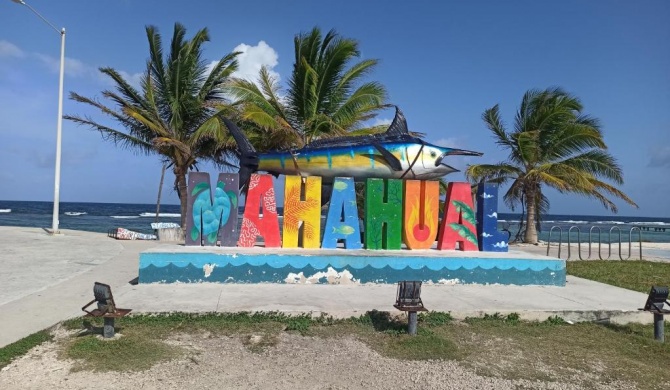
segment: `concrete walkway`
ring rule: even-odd
[[[371,309],[393,311],[396,285],[290,285],[268,284],[242,285],[203,284],[139,285],[130,284],[138,275],[139,252],[162,244],[158,242],[136,241],[115,241],[104,234],[65,230],[61,236],[49,236],[43,230],[31,228],[0,227],[0,347],[66,319],[81,315],[81,307],[92,299],[92,286],[95,281],[111,284],[117,305],[131,309],[136,313],[146,312],[279,311],[291,313],[326,313],[339,317],[362,314]],[[568,320],[610,320],[614,322],[650,322],[653,316],[636,310],[646,302],[643,294],[569,276],[566,287],[480,285],[424,286],[422,297],[427,308],[438,311],[448,311],[458,318],[497,312],[504,313],[517,312],[525,319],[545,319],[551,315],[558,315]]]

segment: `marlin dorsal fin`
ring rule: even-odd
[[[404,115],[397,105],[395,107],[396,111],[395,116],[391,124],[385,133],[385,135],[393,136],[397,136],[409,134],[406,120]]]

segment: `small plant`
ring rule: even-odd
[[[450,313],[440,312],[435,312],[431,311],[429,312],[420,313],[418,317],[418,321],[425,324],[429,326],[438,326],[447,324],[453,321],[453,318]]]
[[[372,325],[372,320],[371,316],[366,313],[366,314],[356,317],[353,316],[348,319],[348,321],[354,324],[361,325]]]
[[[308,314],[304,314],[299,316],[293,317],[289,317],[286,322],[286,331],[296,331],[302,334],[306,333],[309,329],[313,320]]]
[[[503,321],[504,319],[503,315],[501,313],[497,312],[493,314],[484,314],[483,318],[482,319],[486,321]]]
[[[397,336],[406,335],[407,333],[407,331],[403,329],[385,329],[387,330],[383,330],[382,333],[392,336]]]
[[[469,317],[465,319],[465,322],[469,324],[484,323],[501,323],[505,324],[516,325],[521,322],[519,314],[514,312],[507,315],[503,315],[498,312],[492,314],[486,314],[482,317]]]
[[[518,313],[514,312],[507,315],[505,319],[505,322],[513,324],[518,324],[520,321],[520,316]]]
[[[563,325],[568,323],[562,318],[556,315],[548,317],[544,322],[543,320],[543,324],[550,325]]]
[[[328,326],[335,325],[338,321],[332,316],[325,314],[327,313],[322,313],[318,316],[320,317],[312,318],[312,321],[316,324],[318,324],[324,326]]]

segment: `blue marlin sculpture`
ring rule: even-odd
[[[456,155],[481,156],[482,153],[433,145],[410,133],[403,114],[397,106],[394,120],[384,133],[362,136],[346,136],[316,140],[300,149],[262,153],[257,153],[242,131],[229,120],[224,118],[224,122],[237,143],[240,154],[240,185],[246,184],[251,174],[257,171],[265,171],[276,176],[280,174],[307,176],[321,176],[324,184],[332,183],[335,177],[353,177],[355,181],[363,181],[367,178],[385,178],[431,180],[440,178],[458,170],[446,164],[446,157]]]

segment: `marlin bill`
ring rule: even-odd
[[[384,133],[362,136],[345,136],[316,140],[300,149],[262,153],[257,153],[242,131],[229,120],[224,118],[225,123],[237,143],[240,154],[240,184],[246,183],[253,172],[262,171],[275,175],[321,176],[324,183],[331,183],[335,177],[353,177],[355,181],[363,181],[368,178],[380,178],[434,180],[458,170],[448,165],[446,160],[450,156],[481,156],[482,153],[433,145],[409,133],[403,113],[396,107],[395,119]]]

